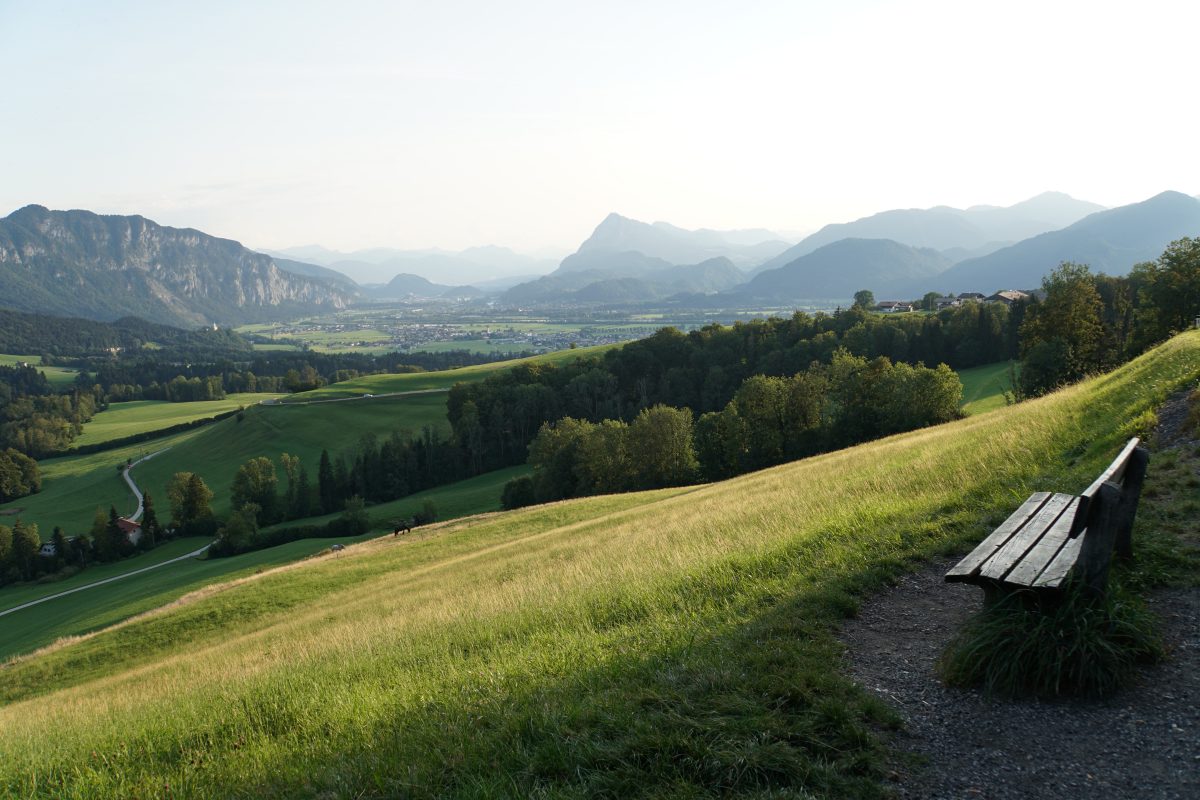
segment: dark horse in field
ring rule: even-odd
[[[396,523],[393,533],[394,537],[399,535],[402,531],[406,534],[411,533],[412,525],[409,520],[403,520]]]

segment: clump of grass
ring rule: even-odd
[[[1164,654],[1155,619],[1141,601],[1116,585],[1102,598],[1094,597],[1078,586],[1073,586],[1058,600],[1042,600],[1029,594],[1015,594],[985,608],[965,625],[944,653],[938,667],[941,677],[952,686],[983,688],[986,692],[1006,697],[1032,696],[1041,698],[1100,697],[1109,695],[1128,684],[1138,665],[1158,661]]]
[[[1188,414],[1185,426],[1187,430],[1196,435],[1200,435],[1200,388],[1191,392],[1188,398]]]

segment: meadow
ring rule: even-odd
[[[41,356],[0,354],[0,365],[7,366],[14,366],[23,362],[35,366],[47,379],[50,384],[57,389],[62,389],[72,385],[78,373],[75,369],[66,367],[46,366],[40,366]]]
[[[469,366],[455,369],[413,373],[369,375],[325,386],[318,389],[289,396],[284,403],[301,403],[310,401],[361,396],[367,394],[381,394],[449,389],[456,383],[482,380],[492,373],[526,363],[547,363],[559,365],[581,358],[598,355],[618,345],[600,345],[592,347],[570,349],[529,357]]]
[[[999,362],[957,371],[963,386],[963,413],[969,415],[981,413],[1003,407],[1008,403],[1005,394],[1012,391],[1011,379],[1012,369],[1019,369],[1019,365],[1010,366],[1010,362]]]
[[[113,403],[105,410],[98,413],[85,425],[81,434],[73,443],[74,447],[92,446],[134,435],[153,431],[214,416],[226,412],[283,396],[279,394],[253,393],[229,394],[222,400],[175,403],[164,401],[148,400]]]
[[[364,433],[387,437],[394,430],[420,431],[425,425],[448,433],[444,393],[307,405],[255,405],[247,407],[240,420],[236,415],[207,426],[158,439],[87,455],[61,457],[40,462],[43,479],[42,492],[0,506],[0,513],[20,509],[20,518],[38,524],[43,539],[48,539],[54,526],[61,526],[70,534],[88,531],[97,507],[107,510],[111,504],[122,514],[131,513],[137,505],[116,468],[127,460],[160,453],[133,470],[135,482],[154,497],[162,517],[167,517],[166,486],[175,471],[197,472],[214,492],[213,509],[221,517],[229,511],[229,487],[238,468],[252,457],[268,456],[277,463],[282,452],[298,455],[314,483],[321,450],[327,448],[333,456],[352,450]]]
[[[884,761],[877,729],[899,723],[888,709],[842,676],[834,629],[864,596],[933,554],[964,550],[1034,490],[1079,491],[1132,433],[1145,433],[1167,394],[1200,378],[1200,332],[1184,334],[1118,370],[1037,400],[705,486],[582,499],[449,523],[411,540],[384,538],[353,545],[339,558],[323,558],[205,589],[169,607],[6,666],[0,693],[0,792],[27,797],[688,797],[738,794],[779,798],[884,796]]]
[[[518,466],[411,495],[400,500],[367,508],[372,530],[359,537],[306,539],[228,558],[187,560],[17,611],[0,617],[0,661],[48,645],[63,636],[78,636],[161,606],[208,584],[225,581],[322,553],[333,543],[351,543],[390,533],[397,519],[410,518],[428,501],[433,503],[441,520],[499,510],[503,483],[527,470]],[[150,552],[115,563],[95,565],[65,580],[0,589],[0,612],[45,597],[191,553],[208,543],[208,538],[186,538],[168,542]],[[335,515],[303,521],[323,522]],[[419,527],[412,536],[423,535]]]

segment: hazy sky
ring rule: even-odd
[[[460,248],[480,244],[573,249],[609,211],[689,227],[811,229],[889,208],[1012,203],[1051,188],[1109,206],[1140,200],[1166,189],[1200,193],[1195,41],[1200,5],[1194,2],[1071,2],[1010,0],[763,2],[368,2],[0,2],[0,69],[6,78],[0,122],[0,216],[28,203],[113,213],[141,213],[165,224],[195,227],[261,248],[314,243],[342,249],[375,246]]]

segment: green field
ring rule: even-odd
[[[454,340],[426,342],[411,348],[408,352],[420,352],[437,353],[441,352],[466,351],[473,353],[496,354],[514,354],[534,349],[525,343],[501,342],[480,339],[478,340]]]
[[[0,689],[0,792],[15,796],[364,797],[882,797],[889,791],[879,730],[899,723],[893,713],[846,678],[834,630],[863,597],[929,557],[970,547],[1032,490],[1079,491],[1172,391],[1200,379],[1200,332],[1185,334],[1116,371],[1037,400],[705,486],[583,499],[461,521],[419,541],[381,538],[352,546],[343,554],[217,588],[108,632],[8,665]]]
[[[284,396],[279,394],[246,393],[229,395],[223,400],[181,403],[147,400],[111,404],[107,410],[97,413],[91,421],[85,424],[83,432],[72,444],[76,447],[90,446],[138,434],[210,417],[241,407]]]
[[[41,356],[0,354],[0,365],[11,366],[24,362],[36,367],[44,375],[52,386],[58,389],[66,388],[72,385],[78,373],[76,369],[64,367],[46,366],[40,366]]]
[[[314,482],[321,449],[326,448],[334,455],[352,450],[365,432],[387,437],[394,430],[418,431],[426,425],[449,431],[445,415],[445,394],[436,394],[293,406],[279,405],[247,407],[243,420],[234,416],[213,424],[160,439],[88,455],[64,457],[42,461],[43,491],[0,507],[0,513],[20,508],[21,519],[38,524],[43,538],[48,538],[55,524],[72,534],[88,530],[96,508],[115,506],[120,513],[131,513],[136,503],[115,468],[119,463],[163,450],[167,450],[135,468],[134,476],[139,486],[155,498],[164,516],[167,512],[165,486],[175,471],[197,472],[216,494],[212,507],[219,516],[228,511],[230,485],[239,466],[256,456],[268,456],[277,462],[283,451],[299,456]]]
[[[1007,404],[1005,393],[1012,391],[1010,376],[1011,369],[1010,362],[998,362],[993,364],[957,371],[963,384],[963,395],[962,412],[968,415],[977,414],[1003,407]]]
[[[509,479],[526,471],[524,466],[489,473],[475,478],[414,494],[404,499],[367,508],[372,521],[372,532],[360,537],[307,539],[229,558],[189,560],[47,602],[0,617],[0,660],[49,644],[60,637],[80,635],[118,622],[141,612],[156,608],[211,583],[232,579],[268,567],[286,564],[324,550],[332,543],[360,541],[390,531],[398,519],[409,518],[429,500],[434,503],[441,520],[498,510],[501,490]],[[63,581],[0,589],[0,611],[192,552],[209,540],[192,538],[168,542],[150,552],[118,563],[97,565]],[[287,524],[321,523],[336,515],[296,521]]]
[[[446,370],[414,373],[370,375],[329,385],[312,391],[292,395],[284,402],[295,403],[336,398],[355,397],[367,394],[381,394],[438,389],[448,389],[456,383],[482,380],[492,373],[521,364],[533,362],[559,364],[569,363],[576,359],[600,354],[618,345],[600,345],[592,347],[563,350],[542,355]]]

